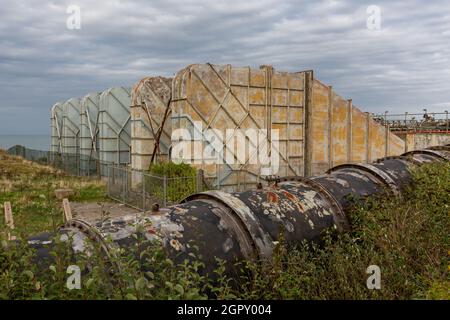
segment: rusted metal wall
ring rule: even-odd
[[[193,137],[195,131],[193,123],[198,120],[202,125],[202,131],[210,128],[221,130],[225,138],[225,129],[235,130],[240,129],[245,130],[250,128],[267,130],[263,142],[259,142],[256,153],[247,153],[245,162],[219,166],[204,161],[197,152],[193,152],[192,159],[196,166],[203,169],[207,175],[216,177],[221,188],[239,184],[238,180],[255,181],[255,177],[259,176],[260,165],[251,164],[253,158],[266,147],[279,155],[280,175],[304,175],[304,137],[305,123],[304,119],[305,87],[305,73],[301,72],[297,73],[278,72],[270,66],[261,66],[259,70],[248,67],[236,67],[229,65],[196,64],[189,66],[177,73],[173,81],[173,87],[171,107],[172,113],[172,129],[187,128]],[[269,138],[273,129],[279,129],[279,147],[275,148],[270,142]],[[229,139],[225,144],[223,158],[228,152],[232,157],[237,156]],[[247,144],[251,143],[244,138]]]
[[[425,132],[423,133],[411,131],[412,132],[395,132],[395,134],[401,138],[405,143],[405,151],[409,151],[414,150],[426,148],[432,146],[436,146],[445,145],[450,143],[450,133],[444,133],[446,132],[438,133],[429,133]]]
[[[169,103],[171,98],[171,93],[172,79],[161,77],[145,77],[135,84],[131,92],[131,165],[133,169],[142,170],[148,170],[153,153],[155,150],[155,141],[159,140],[159,147],[156,151],[155,161],[167,161],[171,142],[171,124]],[[159,132],[162,126],[163,126],[162,132]]]
[[[363,162],[370,162],[382,157],[402,154],[406,148],[404,142],[386,127],[373,120],[368,113],[363,112],[353,105],[352,100],[345,100],[332,89],[314,78],[312,86],[312,103],[309,109],[312,115],[310,130],[305,133],[313,141],[309,150],[312,156],[310,173],[319,174],[336,165],[344,163]]]

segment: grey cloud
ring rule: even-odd
[[[99,1],[77,0],[72,1],[19,0],[2,5],[0,16],[0,133],[49,133],[49,108],[54,102],[119,85],[131,85],[142,77],[155,74],[172,75],[187,64],[209,62],[256,66],[272,63],[277,69],[291,71],[314,69],[318,78],[346,97],[350,98],[365,111],[384,112],[420,111],[425,106],[434,111],[449,109],[450,95],[448,84],[450,80],[450,4],[444,0],[424,3],[417,0],[405,2],[395,1],[285,1],[267,0],[218,2],[205,0],[167,1]],[[371,31],[366,28],[367,5],[380,5],[382,14],[382,31]],[[80,5],[82,17],[82,30],[66,30],[67,6],[71,4]]]

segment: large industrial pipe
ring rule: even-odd
[[[372,164],[347,164],[334,167],[326,174],[310,178],[296,177],[288,177],[280,178],[271,185],[263,188],[236,193],[227,193],[220,191],[208,191],[190,196],[180,204],[154,212],[145,212],[135,215],[128,215],[91,224],[75,218],[60,228],[61,235],[72,236],[72,247],[75,252],[86,250],[85,240],[100,242],[105,254],[110,254],[112,247],[126,247],[133,243],[137,232],[149,240],[159,240],[170,256],[179,261],[190,257],[189,253],[195,253],[205,263],[207,272],[215,269],[215,257],[227,262],[230,268],[235,261],[246,259],[269,259],[282,233],[286,244],[296,244],[304,240],[311,241],[318,240],[325,229],[334,228],[341,232],[349,229],[346,212],[350,204],[349,198],[363,198],[385,191],[400,196],[404,189],[411,181],[410,167],[429,162],[450,160],[450,146],[443,146],[405,153],[401,156],[384,158]],[[47,256],[52,242],[52,234],[41,234],[30,239],[29,243],[36,248],[41,257]],[[104,241],[111,237],[112,242]]]

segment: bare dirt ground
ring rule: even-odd
[[[70,202],[73,217],[81,219],[88,221],[93,221],[101,219],[103,214],[103,216],[107,215],[109,217],[114,218],[129,214],[135,214],[141,211],[138,210],[119,203],[113,202],[101,202],[102,206],[97,203],[79,202]]]

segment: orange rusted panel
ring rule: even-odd
[[[367,118],[366,114],[361,111],[358,108],[354,107],[352,109],[352,162],[367,162]]]
[[[385,136],[386,128],[378,123],[371,119],[370,122],[370,137],[369,141],[370,147],[370,153],[373,160],[375,160],[386,156],[385,143]]]
[[[405,151],[409,151],[422,149],[434,146],[440,146],[445,145],[450,143],[450,134],[444,133],[438,133],[416,132],[396,132],[395,134],[403,140],[401,141],[406,141]]]
[[[263,152],[267,145],[269,150],[278,154],[279,161],[280,175],[302,175],[304,162],[303,158],[305,82],[304,73],[296,73],[278,72],[270,66],[261,66],[259,70],[248,67],[236,67],[229,65],[196,64],[189,66],[177,73],[173,81],[173,90],[171,106],[173,130],[186,129],[194,136],[194,123],[198,121],[203,132],[207,129],[217,129],[225,138],[227,129],[235,132],[239,130],[254,129],[267,130],[267,133],[256,147],[256,152],[246,152],[245,161],[229,165],[207,166],[201,153],[192,153],[191,160],[196,166],[204,169],[207,175],[219,177],[229,175],[221,180],[220,184],[237,184],[237,171],[241,172],[241,181],[254,180],[254,176],[259,173],[260,166],[256,165],[258,152]],[[224,153],[236,157],[236,152],[232,146],[231,142],[225,141],[226,147]],[[270,134],[278,131],[279,138],[278,147],[270,143]],[[252,143],[245,138],[240,140],[241,144],[246,142],[247,146]],[[208,142],[204,142],[204,147],[208,146]]]
[[[338,165],[344,163],[348,161],[348,102],[344,99],[336,94],[333,94],[332,121],[331,127],[333,139],[333,165]]]
[[[311,133],[313,136],[312,140],[313,144],[312,167],[312,174],[322,173],[329,169],[330,155],[329,143],[330,117],[330,88],[317,80],[313,80],[312,115],[312,120]]]
[[[398,155],[404,152],[405,145],[403,140],[393,134],[385,127],[373,120],[368,114],[353,106],[351,102],[339,96],[329,87],[317,80],[313,81],[313,87],[311,112],[312,112],[310,132],[305,134],[312,134],[312,166],[313,174],[319,174],[336,165],[352,162],[369,162],[390,155]]]
[[[389,137],[389,147],[388,156],[396,156],[401,154],[405,152],[405,141],[401,139],[401,138],[390,132]]]

